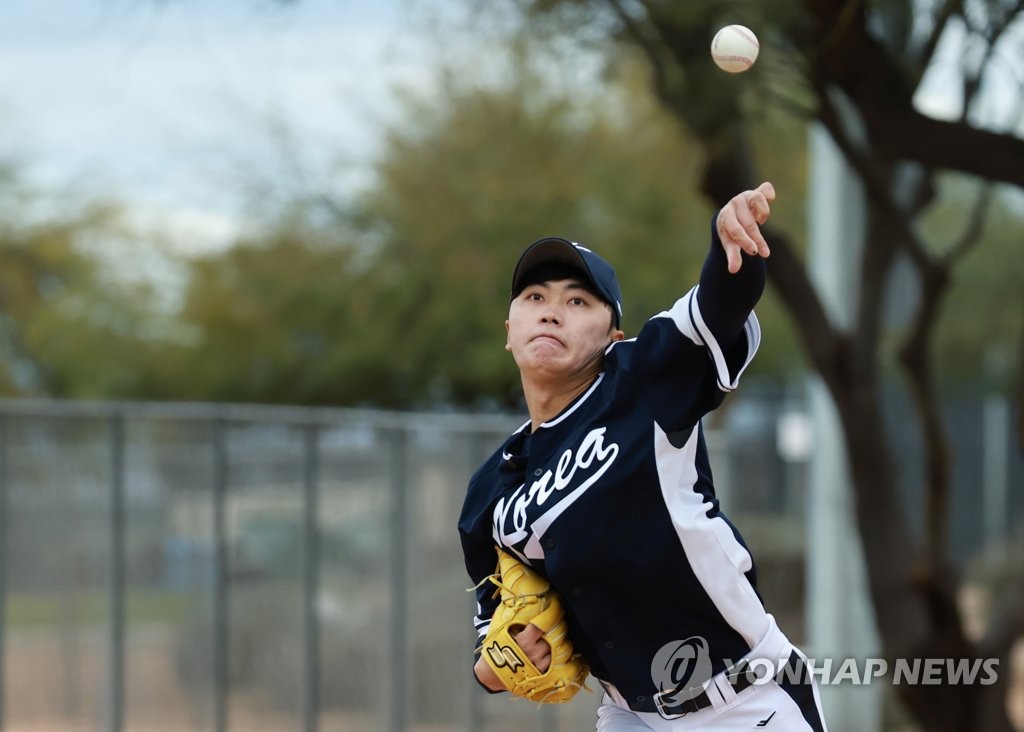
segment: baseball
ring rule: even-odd
[[[711,54],[714,61],[720,68],[729,73],[740,73],[750,68],[756,60],[759,52],[759,43],[755,34],[749,29],[744,26],[735,24],[723,27],[715,34],[711,46]]]

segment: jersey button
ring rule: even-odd
[[[538,468],[534,470],[534,475],[538,477],[542,475],[543,473],[543,469],[539,468]]]
[[[548,538],[545,543],[546,547],[550,549],[555,547],[555,540],[552,538]]]
[[[610,640],[606,640],[604,644],[605,648],[608,649],[613,649],[615,644],[614,643],[614,642]]]
[[[577,597],[581,595],[582,594],[582,590],[580,588],[576,587],[577,588],[572,588],[571,593],[572,595]]]
[[[634,699],[638,702],[642,702],[646,701],[646,696],[644,695],[639,695]]]

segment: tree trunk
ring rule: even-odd
[[[768,268],[769,278],[793,318],[812,364],[825,383],[837,407],[849,462],[858,529],[862,542],[872,605],[885,656],[892,670],[895,659],[979,659],[981,651],[965,639],[956,602],[957,581],[951,569],[929,564],[920,541],[911,533],[893,466],[881,408],[881,390],[876,368],[855,368],[849,339],[836,335],[787,235],[769,229],[765,233],[773,252]],[[967,729],[1006,732],[1011,730],[999,689],[1005,689],[1005,678],[993,685],[901,684],[896,690],[912,716],[929,732],[962,732]],[[702,190],[719,206],[738,192],[756,184],[745,165],[738,165],[734,154],[708,159]],[[1002,644],[1000,670],[1006,670],[1009,644]]]

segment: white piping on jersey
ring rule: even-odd
[[[694,287],[675,303],[671,309],[654,317],[670,317],[682,334],[696,344],[706,347],[714,363],[719,390],[731,392],[738,386],[739,378],[752,360],[759,346],[761,335],[759,323],[754,312],[751,312],[744,324],[744,332],[747,344],[747,353],[743,363],[735,375],[731,375],[723,350],[705,321],[699,307],[697,296],[699,285]]]
[[[745,574],[752,566],[752,558],[735,536],[730,526],[720,517],[708,518],[707,513],[710,506],[696,487],[697,479],[696,458],[699,427],[695,426],[684,446],[678,449],[671,444],[665,432],[654,423],[654,452],[661,490],[670,517],[688,561],[696,577],[724,619],[752,648],[765,636],[771,620]]]
[[[593,392],[604,378],[605,372],[601,372],[585,394],[581,397],[567,410],[552,420],[539,424],[538,429],[554,426],[558,424],[576,410]],[[531,420],[527,420],[511,434],[519,434],[531,424]],[[512,454],[503,451],[502,456],[505,461],[511,460],[514,456]]]
[[[751,312],[744,324],[744,331],[747,341],[747,352],[744,362],[735,375],[731,377],[724,353],[720,345],[707,325],[700,310],[697,295],[700,286],[696,286],[691,290],[692,294],[690,305],[690,315],[705,344],[712,356],[717,371],[719,388],[724,391],[732,391],[737,387],[740,376],[751,361],[758,348],[760,340],[760,328],[755,314]]]
[[[544,422],[539,425],[537,429],[555,426],[565,419],[570,415],[594,392],[605,376],[605,372],[601,372],[584,395],[577,400],[570,408],[550,421]]]
[[[610,469],[620,452],[619,444],[612,442],[605,446],[603,439],[607,428],[592,429],[585,438],[574,456],[572,450],[567,450],[561,455],[556,472],[549,471],[540,479],[546,483],[554,475],[555,485],[553,490],[561,490],[558,483],[570,481],[576,469],[589,469],[593,464],[597,468],[567,495],[533,521],[530,527],[530,535],[522,552],[529,558],[544,558],[541,540],[552,523],[575,502]]]
[[[676,301],[670,309],[657,314],[654,318],[663,317],[671,318],[679,331],[693,343],[701,346],[705,345],[689,314],[690,302],[695,296],[698,286],[694,286],[684,295]]]
[[[510,437],[518,434],[523,431],[531,424],[531,420],[527,420],[518,428],[514,431]],[[514,454],[502,450],[502,457],[503,461],[509,461],[514,458]]]

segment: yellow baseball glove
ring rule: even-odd
[[[498,573],[490,578],[500,591],[501,601],[492,618],[490,626],[480,650],[485,661],[512,694],[541,703],[567,703],[583,686],[589,671],[586,663],[580,655],[575,653],[568,635],[561,600],[548,581],[510,554],[498,548]],[[551,650],[551,664],[543,673],[534,665],[513,637],[529,624],[537,626]]]

